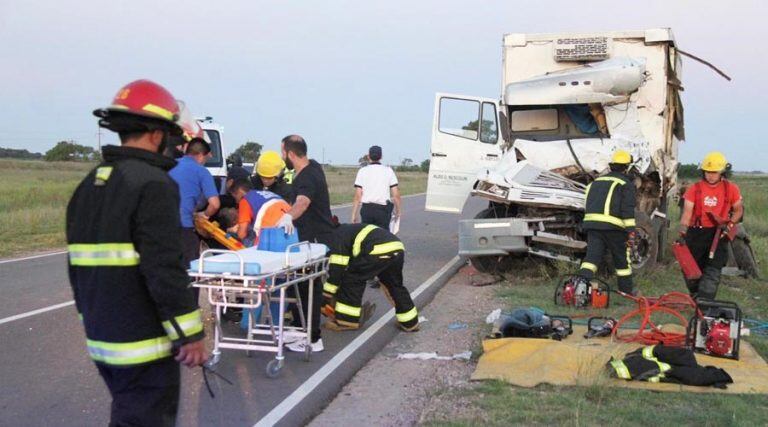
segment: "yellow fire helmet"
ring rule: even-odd
[[[613,154],[611,163],[618,164],[628,165],[628,164],[632,163],[632,156],[626,151],[622,150],[618,150]]]
[[[705,156],[703,161],[701,165],[701,169],[707,172],[722,172],[726,170],[727,166],[727,161],[725,156],[720,152],[710,152]]]
[[[266,178],[270,178],[278,176],[285,166],[285,163],[279,154],[275,151],[264,151],[258,158],[256,170],[258,175]]]

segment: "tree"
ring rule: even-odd
[[[42,154],[30,152],[25,149],[18,149],[4,148],[0,147],[0,158],[30,159],[40,159],[44,156]]]
[[[263,145],[253,141],[249,141],[239,147],[229,156],[227,160],[229,163],[233,163],[233,156],[237,155],[241,158],[243,162],[250,163],[255,163],[260,155]]]
[[[365,154],[358,159],[358,163],[360,167],[363,167],[368,165],[370,161],[369,160],[368,154]]]
[[[73,141],[60,141],[52,148],[45,153],[44,160],[49,161],[95,161],[100,159],[100,155],[94,148],[77,144]]]
[[[425,159],[427,160],[422,161],[420,165],[420,170],[423,172],[427,172],[429,171],[430,163],[430,159]]]
[[[682,178],[698,178],[700,175],[698,165],[694,164],[680,164],[678,170],[678,176]]]
[[[495,122],[491,120],[483,120],[482,123],[481,136],[480,140],[485,142],[493,138],[496,133]],[[470,122],[465,126],[461,127],[464,130],[478,131],[478,119]]]
[[[408,168],[412,166],[413,164],[413,160],[409,158],[404,158],[401,162],[401,166]]]

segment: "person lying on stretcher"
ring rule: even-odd
[[[329,319],[325,324],[326,328],[333,330],[357,330],[372,316],[375,306],[362,302],[367,280],[378,276],[382,284],[380,288],[395,308],[398,328],[409,332],[418,330],[418,312],[408,291],[403,284],[403,270],[405,250],[403,243],[394,235],[388,231],[373,225],[359,224],[342,224],[334,230],[330,250],[329,275],[323,287],[324,301],[322,311]]]
[[[292,207],[278,195],[269,191],[253,190],[250,181],[238,181],[231,192],[238,204],[238,214],[237,225],[226,230],[237,235],[246,247],[258,246],[259,234],[261,229],[275,227],[282,216]]]

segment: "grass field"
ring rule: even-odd
[[[0,258],[44,250],[60,249],[65,245],[64,222],[66,205],[72,193],[80,181],[94,165],[87,163],[27,161],[0,159]],[[357,168],[328,167],[326,171],[332,205],[351,202],[354,192],[353,183]],[[402,195],[424,192],[426,188],[426,174],[418,172],[398,173]]]
[[[483,419],[436,419],[427,421],[426,425],[573,425],[689,425],[704,426],[727,425],[768,425],[768,396],[711,394],[664,393],[604,387],[597,385],[585,387],[564,387],[542,386],[531,389],[515,387],[502,382],[490,381],[464,388],[443,390],[441,397],[471,407],[469,413],[483,413]],[[532,263],[515,272],[513,280],[502,283],[497,292],[498,301],[504,309],[535,306],[552,313],[575,314],[582,311],[555,306],[552,297],[556,278],[571,271],[571,266],[559,265],[554,268]],[[757,254],[762,279],[768,277],[765,261],[768,257],[768,177],[737,177],[733,180],[739,184],[744,196],[746,208],[745,226],[751,235],[753,248]],[[746,318],[768,321],[768,281],[724,276],[717,299],[734,301],[741,307]],[[667,262],[659,265],[652,274],[637,278],[639,287],[645,295],[659,295],[673,290],[686,291],[677,264]],[[754,335],[746,338],[764,358],[768,358],[768,337]],[[614,300],[606,314],[616,317],[631,308],[628,302]],[[677,218],[677,212],[671,212],[670,218]],[[609,283],[614,284],[615,279],[609,279]]]

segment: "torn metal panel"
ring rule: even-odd
[[[645,59],[623,57],[587,64],[572,68],[548,73],[543,75],[507,84],[505,89],[504,100],[506,105],[533,105],[578,104],[619,102],[625,100],[627,96],[638,89],[645,79]]]
[[[562,208],[580,210],[584,207],[586,186],[556,173],[548,171],[532,164],[528,161],[521,161],[507,168],[498,168],[486,172],[478,177],[480,182],[472,194],[508,203],[513,203],[534,206]]]
[[[637,140],[633,141],[620,138],[583,138],[574,140],[542,141],[516,140],[514,146],[530,163],[547,170],[566,170],[581,166],[589,173],[601,173],[606,171],[613,154],[617,150],[624,150],[630,152],[633,156],[636,168],[642,172],[648,169],[651,160],[647,142],[643,140]],[[574,153],[567,147],[569,141]]]

